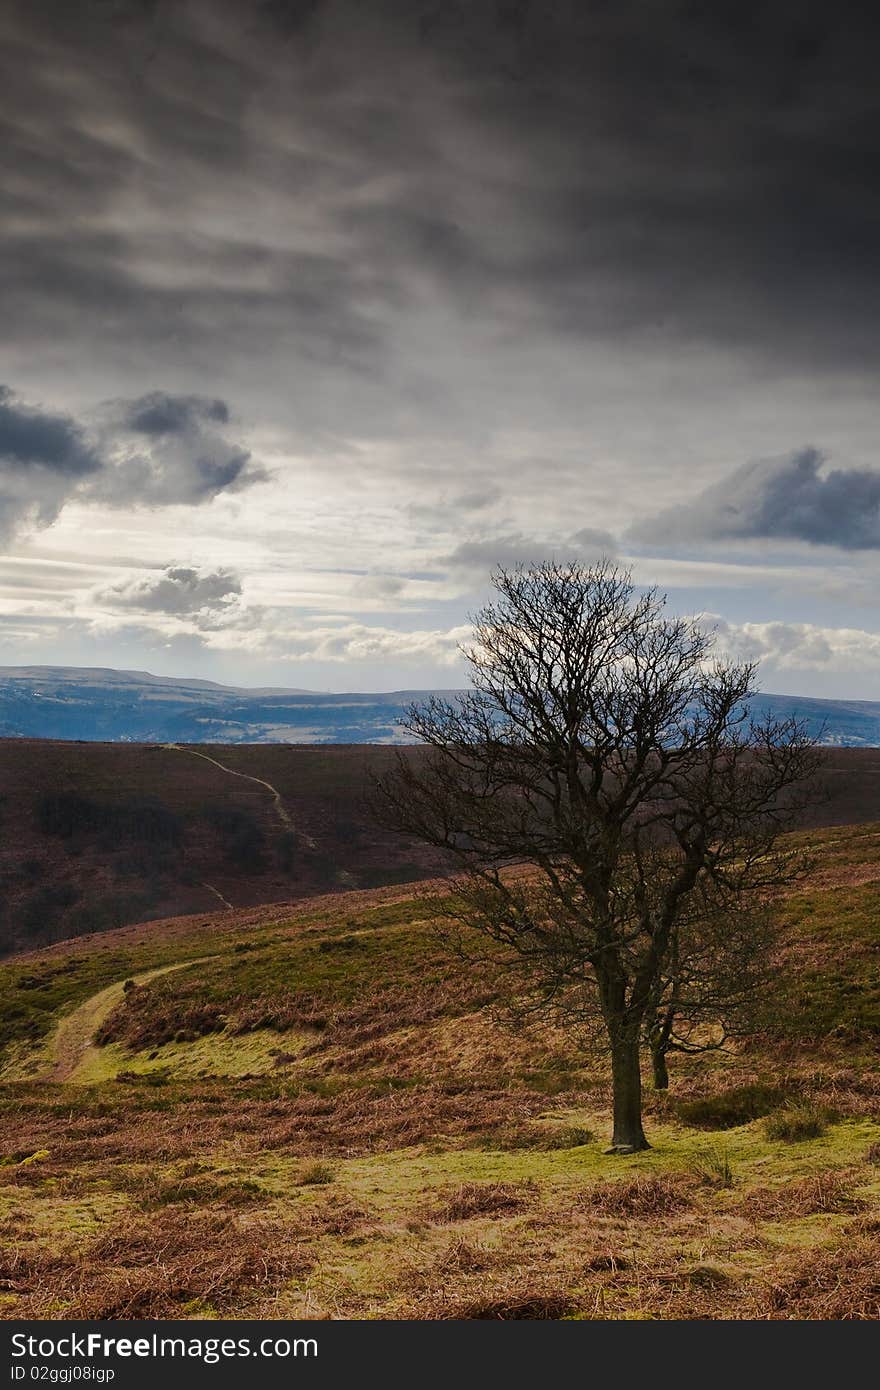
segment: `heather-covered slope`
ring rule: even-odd
[[[434,929],[442,883],[415,897],[401,889],[340,894],[301,905],[140,925],[27,954],[0,965],[0,994],[5,1022],[0,1179],[2,1311],[9,1317],[378,1316],[446,1318],[879,1317],[880,981],[876,956],[880,895],[880,826],[808,834],[818,856],[815,877],[777,906],[784,932],[777,989],[762,1033],[728,1054],[674,1061],[670,1094],[647,1096],[650,1152],[626,1160],[606,1155],[609,1091],[606,1066],[553,1028],[512,1032],[494,1009],[499,980],[490,965],[477,970],[449,955]]]
[[[365,799],[371,775],[387,768],[397,750],[372,746],[102,744],[0,739],[0,949],[21,948],[150,918],[289,900],[340,888],[369,887],[421,878],[442,868],[437,856],[378,827]],[[809,816],[812,824],[829,825],[880,819],[880,750],[828,749],[822,753],[821,796]],[[419,758],[420,750],[411,746],[403,755]]]
[[[0,949],[18,948],[154,917],[283,901],[339,888],[376,886],[423,877],[435,870],[437,858],[378,829],[365,804],[370,773],[388,766],[394,750],[368,747],[218,746],[177,747],[12,740],[0,742]]]

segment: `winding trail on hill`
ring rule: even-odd
[[[228,911],[235,911],[234,905],[215,887],[211,884],[205,881],[200,881],[202,886],[220,901]]]
[[[107,987],[87,999],[72,1012],[61,1020],[49,1041],[50,1069],[34,1079],[63,1083],[71,1081],[75,1073],[91,1053],[99,1050],[93,1040],[99,1027],[124,997],[126,980],[131,979],[137,985],[143,985],[157,978],[193,965],[206,958],[202,957],[160,967],[130,976]]]
[[[189,754],[203,759],[229,775],[253,782],[269,791],[272,795],[276,813],[283,827],[296,835],[299,840],[309,848],[316,849],[316,843],[312,837],[297,829],[283,802],[280,792],[273,784],[261,778],[235,770],[223,764],[216,759],[195,749],[173,743],[162,745],[167,749]]]

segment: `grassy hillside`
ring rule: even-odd
[[[127,928],[30,953],[0,965],[3,1019],[0,1306],[7,1317],[270,1316],[581,1318],[880,1316],[880,825],[808,834],[818,853],[815,875],[777,906],[785,934],[767,1031],[733,1053],[675,1061],[669,1095],[648,1094],[650,1152],[626,1160],[607,1156],[609,1089],[606,1068],[552,1028],[511,1032],[495,1010],[499,969],[489,961],[477,971],[448,955],[435,931],[441,883],[426,893],[392,888],[337,894],[289,908],[200,916]]]
[[[88,744],[34,740],[0,740],[0,953],[148,919],[293,900],[341,888],[369,888],[415,880],[440,871],[438,857],[377,828],[363,801],[370,775],[387,767],[394,750],[378,746]],[[845,824],[880,819],[880,750],[830,749],[822,753],[822,796],[809,816],[814,825]],[[420,749],[410,747],[404,756],[419,757]]]

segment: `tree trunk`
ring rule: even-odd
[[[669,1088],[669,1075],[666,1060],[666,1054],[662,1047],[652,1047],[651,1051],[653,1074],[653,1085],[656,1090],[664,1090]]]
[[[612,1039],[613,1111],[613,1131],[611,1152],[625,1154],[642,1151],[650,1147],[643,1131],[641,1112],[641,1080],[638,1036],[634,1039],[626,1037]]]
[[[677,1000],[675,994],[661,1018],[656,1018],[648,1036],[652,1061],[654,1089],[659,1090],[669,1089],[669,1077],[666,1060],[666,1055],[668,1051],[676,1014]]]

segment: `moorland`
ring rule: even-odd
[[[439,868],[437,856],[382,830],[369,812],[369,778],[388,769],[395,750],[380,746],[92,744],[50,740],[12,739],[0,741],[0,953],[148,919],[216,909],[229,910],[347,888],[369,888],[424,878]]]
[[[426,848],[381,828],[369,807],[370,779],[387,771],[397,750],[382,745],[234,745],[69,742],[43,739],[0,740],[0,953],[161,917],[286,902],[342,889],[365,889],[423,879],[442,871],[442,860]],[[880,748],[822,748],[818,799],[803,818],[803,825],[840,825],[880,819]],[[401,755],[417,759],[420,750],[409,746]]]
[[[625,1159],[607,1154],[610,1091],[606,1062],[545,1022],[512,1030],[499,1003],[509,989],[500,959],[474,966],[450,953],[438,931],[450,887],[441,880],[316,896],[293,904],[215,911],[127,926],[19,953],[0,965],[3,1022],[0,1307],[5,1317],[704,1318],[875,1318],[880,1316],[880,818],[800,830],[795,839],[813,852],[811,875],[773,904],[781,935],[761,1031],[703,1057],[673,1057],[670,1091],[645,1093],[650,1150]],[[850,820],[857,781],[834,754],[829,772],[841,771],[838,812]],[[173,767],[195,761],[169,751]]]

